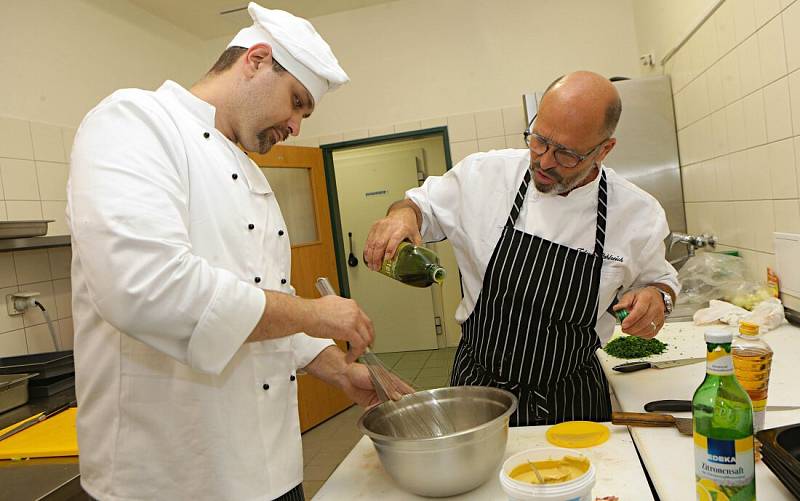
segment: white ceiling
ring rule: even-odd
[[[205,40],[232,34],[253,22],[245,9],[224,15],[219,14],[224,11],[246,7],[249,0],[128,0],[133,4],[146,11],[173,24],[186,31]],[[394,0],[263,0],[258,3],[267,8],[285,10],[304,18],[310,18],[389,2]]]

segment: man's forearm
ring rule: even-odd
[[[387,216],[396,211],[405,210],[411,210],[415,214],[418,229],[421,229],[422,225],[422,214],[420,208],[412,201],[408,199],[404,199],[393,203],[387,211]]]
[[[289,336],[304,330],[304,326],[316,313],[311,305],[310,300],[275,291],[265,290],[266,302],[264,310],[258,323],[246,341],[253,342]]]
[[[338,388],[342,388],[346,369],[348,365],[345,360],[345,354],[337,346],[333,345],[326,348],[322,351],[304,368],[306,372],[329,384]]]

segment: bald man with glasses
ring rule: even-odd
[[[364,260],[371,269],[378,269],[383,261],[392,257],[399,243],[406,239],[416,243],[450,240],[461,271],[463,298],[455,315],[463,330],[451,377],[451,385],[483,385],[508,389],[519,397],[519,408],[511,418],[511,425],[540,425],[572,420],[609,421],[611,410],[607,381],[594,352],[610,339],[614,328],[613,311],[623,308],[630,310],[622,325],[623,332],[644,338],[653,338],[662,327],[679,291],[676,271],[665,259],[664,240],[669,232],[663,209],[655,199],[601,163],[615,146],[614,132],[623,107],[618,92],[607,79],[593,72],[580,71],[561,77],[547,88],[536,115],[523,135],[528,149],[508,149],[470,155],[444,175],[428,177],[423,186],[408,191],[404,200],[392,204],[386,217],[374,223],[365,245]]]

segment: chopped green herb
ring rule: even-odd
[[[607,344],[604,348],[605,352],[612,356],[625,359],[640,358],[663,353],[666,349],[668,345],[656,339],[645,339],[638,337],[625,335],[614,339]]]

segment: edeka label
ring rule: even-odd
[[[707,373],[710,374],[719,376],[732,375],[734,372],[733,360],[729,351],[725,351],[722,347],[717,347],[715,350],[707,354]]]
[[[696,466],[696,485],[697,499],[701,501],[755,501],[755,485],[753,443],[752,437],[736,440],[721,440],[705,437],[695,431],[694,435]]]

